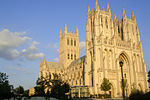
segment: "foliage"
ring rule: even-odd
[[[54,85],[52,87],[51,92],[51,96],[59,99],[66,99],[67,97],[65,94],[69,92],[70,88],[69,84],[65,83],[60,80],[56,80],[54,83]]]
[[[108,92],[111,88],[111,84],[107,78],[104,78],[102,83],[101,86],[101,90],[105,92],[105,95],[107,90]]]
[[[148,73],[148,81],[150,85],[150,70]]]
[[[12,85],[9,85],[8,76],[7,77],[6,73],[4,73],[0,72],[0,99],[2,99],[7,98],[7,99],[12,97],[13,95],[12,91],[13,87]]]
[[[70,88],[69,84],[66,83],[62,81],[58,75],[57,74],[53,74],[53,78],[52,80],[51,76],[49,76],[43,77],[43,76],[39,79],[37,81],[37,86],[35,88],[35,95],[46,96],[50,96],[61,99],[63,98],[67,98],[66,97],[65,93],[69,92]]]
[[[137,87],[136,86],[135,83],[132,84],[131,93],[135,93],[139,90],[135,88]]]
[[[45,94],[44,90],[44,86],[42,85],[38,85],[40,86],[36,86],[35,89],[35,95],[38,96],[44,96]]]
[[[24,92],[24,90],[23,86],[20,86],[14,89],[14,94],[18,96],[23,96]]]
[[[150,92],[145,93],[142,91],[138,91],[140,90],[136,89],[136,86],[134,82],[132,85],[131,95],[130,93],[129,99],[132,100],[150,100]]]
[[[23,94],[24,96],[28,97],[29,95],[29,90],[25,90]]]
[[[127,89],[128,88],[128,84],[127,79],[123,79],[124,89]],[[121,88],[123,88],[122,84],[122,80],[121,83]]]
[[[130,100],[150,100],[150,92],[144,94],[142,91],[137,90],[133,92],[132,91],[129,97]]]

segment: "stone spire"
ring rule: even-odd
[[[67,25],[65,23],[65,27],[64,32],[67,33]]]
[[[104,5],[102,9],[104,12],[105,10]]]
[[[135,16],[133,10],[132,13],[132,20],[135,21]]]
[[[98,1],[96,0],[95,5],[95,11],[99,11],[100,9],[98,3]]]
[[[44,64],[46,64],[46,58],[44,56],[43,63]]]
[[[88,10],[87,15],[89,18],[90,13],[91,15],[90,7],[88,4]]]
[[[62,35],[62,29],[60,29],[60,38]]]
[[[92,14],[94,14],[93,7],[92,9]]]
[[[119,17],[119,24],[121,22],[120,15]]]
[[[129,14],[129,16],[129,21],[131,18]]]
[[[76,35],[77,37],[79,33],[78,32],[78,27],[76,27]]]
[[[117,20],[117,17],[115,12],[114,17],[114,21],[116,24]]]
[[[123,10],[123,18],[126,18],[126,15],[124,7]]]
[[[107,10],[106,11],[110,13],[111,12],[110,9],[108,1],[107,4]]]

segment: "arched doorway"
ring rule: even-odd
[[[112,98],[116,96],[114,95],[115,91],[115,87],[113,83],[111,81],[111,90],[109,91],[109,95],[110,94]]]
[[[125,96],[128,96],[129,95],[130,87],[130,78],[131,80],[130,76],[131,78],[130,71],[130,60],[128,55],[126,54],[128,53],[122,52],[119,56],[118,64],[121,60],[123,63],[123,68],[122,66],[123,71],[123,75],[124,81],[122,82],[124,82]],[[119,71],[120,74],[119,75],[120,78],[119,78],[121,90],[121,94],[122,92],[122,87],[123,89],[122,84],[121,78],[122,80],[121,73],[121,68],[119,64],[120,73]]]

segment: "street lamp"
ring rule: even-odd
[[[123,72],[123,68],[122,70],[123,64],[123,62],[121,60],[119,63],[121,68],[121,72],[122,80],[122,86],[123,90],[122,88],[123,95],[122,93],[123,97],[123,100],[125,100],[125,96],[124,85]]]

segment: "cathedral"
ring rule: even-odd
[[[126,90],[127,97],[131,92],[134,87],[142,91],[147,91],[148,89],[147,75],[146,66],[143,55],[142,46],[134,12],[132,12],[132,16],[127,17],[125,10],[123,8],[122,18],[118,18],[114,13],[114,19],[112,19],[111,11],[108,2],[107,5],[106,12],[104,8],[102,9],[99,8],[98,0],[96,0],[95,5],[95,10],[91,9],[88,5],[87,15],[86,28],[86,39],[85,44],[86,50],[85,56],[79,57],[79,32],[77,27],[75,32],[70,31],[69,33],[67,30],[67,25],[65,25],[64,31],[60,30],[59,41],[59,62],[52,62],[46,61],[46,57],[40,62],[39,73],[39,78],[45,77],[54,73],[60,75],[61,79],[66,82],[71,86],[71,93],[72,97],[87,97],[95,95],[104,94],[100,87],[102,83],[104,78],[107,78],[111,84],[111,89],[109,92],[111,95],[111,97],[122,97],[122,93],[121,82],[122,78],[121,73],[121,68],[119,62],[122,61],[123,63],[122,70],[123,68],[123,76],[127,81],[128,87]]]

